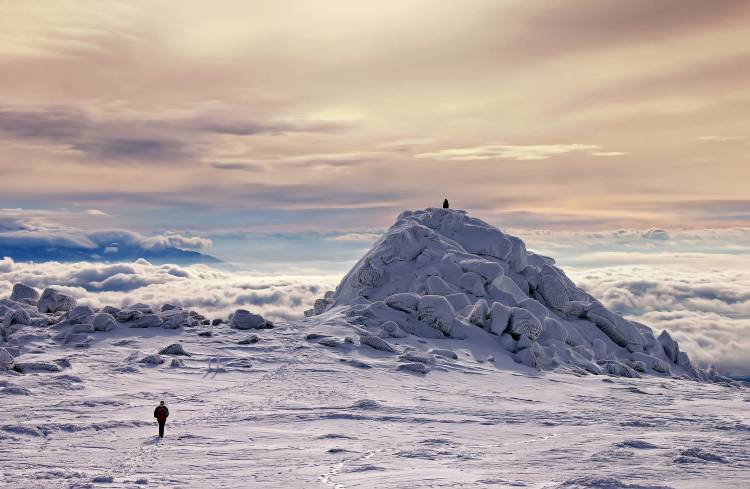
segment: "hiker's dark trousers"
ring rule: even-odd
[[[165,422],[159,422],[159,436],[163,438],[164,434],[164,432]]]

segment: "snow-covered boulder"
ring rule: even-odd
[[[231,328],[242,330],[253,329],[263,329],[267,327],[268,323],[262,316],[255,314],[243,309],[237,309],[231,316],[230,322],[229,324]]]
[[[54,313],[64,311],[68,311],[75,307],[77,300],[72,297],[64,294],[53,288],[46,288],[43,292],[37,304],[38,311],[44,313]]]
[[[454,320],[456,316],[454,309],[444,296],[436,295],[426,295],[421,297],[417,305],[417,316],[419,320],[428,324],[432,327],[444,333],[449,333]]]
[[[39,292],[35,289],[31,287],[21,283],[16,283],[13,287],[10,299],[14,301],[27,303],[28,304],[36,304],[40,297]]]
[[[159,354],[164,355],[189,356],[192,356],[185,351],[181,343],[173,343],[159,350]]]
[[[3,319],[2,326],[6,328],[18,324],[26,325],[31,324],[32,321],[30,312],[25,309],[18,309],[14,310],[9,310],[5,315]]]
[[[141,314],[137,319],[131,320],[128,324],[128,328],[143,328],[158,327],[163,324],[163,320],[158,316],[154,314]]]
[[[673,363],[677,363],[679,354],[680,353],[679,346],[677,343],[666,330],[661,333],[658,339],[663,348],[664,352],[669,360]]]
[[[420,297],[417,293],[398,293],[389,296],[384,300],[385,304],[392,308],[408,313],[416,311],[419,303]]]
[[[161,326],[165,329],[178,329],[182,327],[191,327],[196,325],[196,321],[194,317],[189,314],[189,312],[181,309],[173,308],[161,313],[161,318],[163,322]]]
[[[118,311],[114,313],[114,316],[118,322],[128,322],[136,320],[142,317],[144,314],[142,311],[129,309],[118,310]]]
[[[543,265],[540,276],[539,291],[544,300],[553,308],[560,311],[564,311],[570,299],[569,293],[558,271],[550,265]]]
[[[540,336],[543,330],[542,324],[529,310],[518,307],[512,307],[510,310],[510,317],[508,330],[511,335],[523,335],[533,340],[534,340]]]
[[[397,366],[398,370],[410,372],[420,374],[426,374],[431,370],[425,363],[417,362],[409,362],[407,363],[402,363]]]
[[[76,324],[84,322],[91,319],[95,313],[94,309],[87,305],[78,305],[71,309],[68,314],[68,319],[71,323]]]
[[[392,353],[396,352],[396,350],[393,346],[383,339],[377,336],[373,335],[360,335],[360,344],[368,346],[377,350]]]
[[[0,348],[0,371],[5,370],[12,370],[14,365],[14,359],[12,355],[4,348]]]
[[[252,334],[238,341],[237,344],[242,345],[254,344],[259,342],[260,340],[259,336],[256,334]]]
[[[92,317],[91,323],[94,327],[96,331],[109,331],[117,327],[117,323],[113,316],[107,313],[97,313]]]
[[[490,313],[489,331],[497,335],[503,334],[508,327],[511,317],[512,309],[499,302],[493,302]]]
[[[148,365],[159,365],[165,363],[165,360],[158,354],[149,354],[140,359],[139,362]]]

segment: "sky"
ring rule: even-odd
[[[104,265],[77,265],[55,270],[3,261],[7,280],[20,276],[77,288],[77,294],[118,294],[122,302],[139,290],[155,300],[186,276],[231,284],[210,306],[220,310],[250,303],[282,318],[300,314],[303,302],[335,282],[402,210],[439,206],[445,196],[457,207],[526,239],[530,249],[552,255],[579,280],[631,315],[685,332],[709,324],[737,340],[750,319],[747,293],[750,155],[750,2],[729,0],[584,0],[435,2],[293,1],[0,1],[0,246],[79,246],[114,236],[135,246],[178,246],[217,256],[229,264],[224,277],[131,264],[132,269],[98,269]],[[283,275],[265,294],[293,290],[280,302],[242,296],[246,284],[238,269],[250,269],[261,282],[270,274]],[[701,347],[704,336],[684,333],[682,339]],[[679,309],[692,317],[665,317]]]

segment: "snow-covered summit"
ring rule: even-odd
[[[657,338],[649,327],[627,319],[612,311],[572,282],[551,258],[527,251],[523,241],[459,210],[429,208],[425,210],[402,212],[396,222],[343,279],[335,291],[326,293],[306,315],[320,315],[349,323],[363,334],[383,338],[411,335],[435,339],[461,339],[495,345],[498,353],[512,356],[516,362],[540,369],[564,369],[579,373],[607,374],[635,377],[642,373],[703,378],[704,374],[692,366],[688,357],[666,331]]]

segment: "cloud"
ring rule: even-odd
[[[564,0],[557,0],[534,6],[530,12],[524,12],[523,30],[507,44],[507,55],[531,60],[573,54],[579,52],[613,49],[619,46],[643,43],[653,43],[696,33],[711,25],[720,25],[733,17],[740,16],[747,12],[747,3],[741,0],[731,0],[715,3],[707,3],[701,0],[664,0],[657,2],[638,0],[627,2],[584,0],[572,3]],[[508,14],[499,11],[497,16]],[[490,17],[491,20],[498,21],[496,17]]]
[[[745,136],[701,136],[698,140],[707,141],[723,142],[736,141],[740,141],[748,138]]]
[[[141,302],[157,306],[167,302],[195,309],[210,317],[225,317],[237,308],[248,308],[273,320],[287,320],[301,318],[306,309],[327,290],[334,288],[340,277],[323,275],[303,276],[277,276],[227,270],[200,265],[185,266],[169,265],[157,266],[142,260],[130,263],[101,264],[95,263],[15,263],[7,258],[0,261],[0,297],[9,295],[13,284],[20,282],[41,289],[48,286],[54,286],[75,296],[81,303],[99,307],[110,305],[118,307]]]
[[[56,260],[70,261],[87,260],[103,260],[114,261],[118,259],[142,256],[156,260],[189,260],[200,261],[204,256],[187,250],[208,250],[213,245],[210,239],[167,231],[160,234],[148,235],[124,229],[108,229],[88,230],[62,224],[54,219],[70,216],[75,213],[48,211],[32,211],[21,209],[0,209],[0,255],[12,257],[18,260],[31,260],[35,261]],[[100,217],[101,214],[84,211],[82,215]]]
[[[621,156],[629,154],[627,152],[611,151],[607,152],[594,152],[590,153],[594,156],[603,157]]]
[[[352,152],[350,153],[316,153],[272,158],[247,162],[227,163],[211,163],[212,167],[222,170],[259,171],[265,171],[272,167],[277,169],[281,166],[285,166],[317,170],[323,168],[344,168],[381,160],[388,154],[381,152]]]
[[[750,358],[747,354],[750,349],[750,273],[747,269],[735,270],[698,270],[677,266],[654,267],[609,267],[575,273],[578,285],[583,287],[609,307],[658,330],[666,329],[677,339],[682,349],[688,352],[694,362],[702,366],[715,365],[722,371],[732,375],[750,375]]]
[[[439,160],[460,161],[468,161],[498,159],[506,159],[522,161],[529,160],[544,160],[557,155],[588,150],[599,149],[599,145],[575,144],[549,144],[527,145],[511,145],[503,143],[494,143],[486,145],[470,147],[439,150],[435,152],[416,154],[416,158],[430,158]]]
[[[212,167],[221,170],[235,170],[253,172],[260,172],[267,171],[267,167],[261,164],[252,163],[234,162],[216,162],[211,164]]]
[[[704,367],[713,364],[723,371],[735,375],[750,375],[750,296],[750,270],[747,265],[747,258],[750,254],[750,228],[706,229],[689,230],[652,228],[648,230],[626,229],[596,232],[545,231],[519,232],[530,249],[555,258],[558,264],[576,283],[608,306],[659,331],[665,329],[674,335],[695,362]]]
[[[212,135],[251,136],[263,134],[280,135],[291,133],[343,133],[352,127],[350,122],[307,120],[285,121],[239,119],[218,107],[198,107],[191,110],[165,111],[152,113],[129,110],[100,110],[95,113],[74,107],[58,106],[22,106],[0,106],[0,136],[41,142],[51,145],[58,145],[80,155],[83,161],[97,164],[116,163],[127,163],[132,164],[154,162],[177,164],[197,158],[203,150],[196,144]]]

